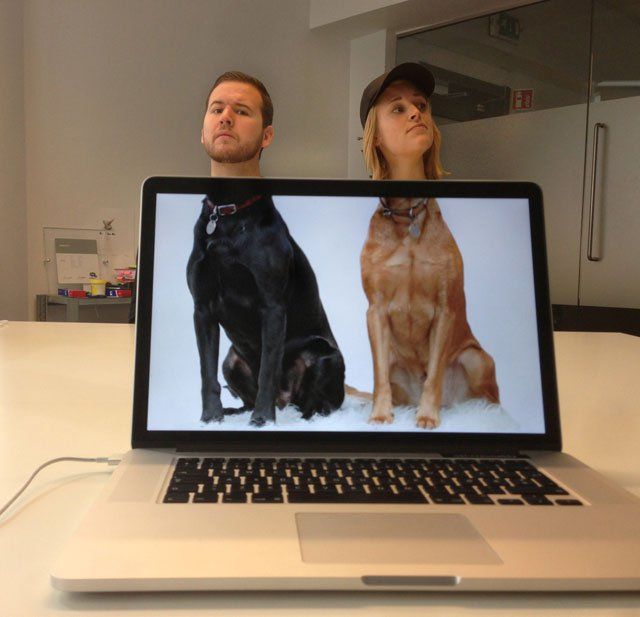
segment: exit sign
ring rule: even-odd
[[[489,32],[490,36],[508,41],[512,43],[518,43],[520,35],[520,27],[519,20],[506,12],[490,15],[489,28]]]
[[[529,110],[533,109],[533,101],[534,89],[517,89],[513,90],[512,97],[512,110],[514,111]]]

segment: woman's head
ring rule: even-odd
[[[413,176],[418,173],[428,179],[437,179],[444,175],[439,156],[441,139],[440,133],[431,117],[429,97],[433,91],[434,83],[432,74],[423,66],[412,63],[406,63],[379,77],[366,88],[361,101],[361,118],[364,128],[364,154],[366,166],[373,179],[400,178],[411,168]]]

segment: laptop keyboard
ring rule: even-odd
[[[521,505],[574,506],[584,504],[527,461],[519,459],[472,459],[468,458],[408,459],[286,458],[203,458],[185,457],[177,459],[170,482],[163,498],[163,503],[327,503],[489,505],[517,506]]]

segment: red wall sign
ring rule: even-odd
[[[519,89],[517,90],[513,90],[512,99],[512,110],[516,111],[525,110],[529,110],[533,109],[533,99],[534,89]]]

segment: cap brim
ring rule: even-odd
[[[430,97],[435,89],[435,79],[431,71],[424,66],[413,62],[409,62],[398,65],[389,71],[378,86],[375,79],[365,90],[361,101],[360,114],[361,123],[364,128],[366,122],[366,118],[370,109],[376,102],[381,93],[392,83],[399,80],[405,80],[415,85],[425,96]]]

